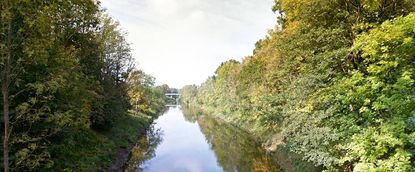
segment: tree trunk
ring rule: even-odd
[[[3,98],[3,107],[4,125],[3,146],[3,157],[4,171],[7,172],[9,171],[9,87],[10,83],[11,61],[11,51],[12,47],[11,36],[11,20],[9,20],[8,25],[3,26],[3,33],[8,34],[5,37],[6,51],[2,56],[4,64],[1,78],[2,82],[2,86],[1,90]],[[6,4],[6,8],[8,8],[10,4]],[[6,1],[6,3],[8,2],[10,1]]]
[[[10,51],[6,54],[5,59],[5,65],[3,70],[2,83],[3,106],[4,126],[3,147],[3,155],[4,167],[4,171],[7,172],[9,171],[9,155],[8,157],[9,151],[9,146],[8,148],[9,142],[9,94],[10,72]]]
[[[9,171],[9,155],[8,157],[9,150],[8,146],[9,142],[9,106],[8,87],[7,83],[8,81],[8,76],[6,76],[6,71],[5,74],[6,78],[2,78],[7,80],[3,80],[2,86],[3,104],[4,125],[3,148],[3,155],[4,167],[4,171],[7,172]]]

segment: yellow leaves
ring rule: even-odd
[[[367,72],[374,74],[381,74],[381,73],[385,74],[389,71],[391,71],[396,68],[398,67],[399,63],[396,61],[388,61],[382,60],[374,64],[372,64],[367,67]]]
[[[397,50],[396,49],[399,44],[409,46],[413,45],[413,34],[408,34],[413,31],[415,24],[415,14],[410,14],[404,17],[399,17],[391,21],[387,21],[378,27],[369,31],[368,33],[360,35],[355,42],[351,50],[352,51],[363,50],[363,57],[372,57],[382,53],[390,53]]]
[[[414,38],[412,37],[408,37],[403,39],[403,44],[414,44]],[[415,24],[414,26],[414,36],[415,34]]]
[[[21,158],[26,158],[30,152],[29,149],[25,148],[23,149],[22,149],[17,152],[17,156]]]
[[[294,22],[290,22],[284,30],[284,34],[291,35],[297,32],[300,27],[301,27],[302,23],[299,21],[292,21]]]
[[[297,111],[305,113],[309,113],[313,111],[314,108],[312,104],[311,103],[307,103],[305,106],[297,110]]]
[[[381,0],[363,0],[363,8],[367,9],[369,12],[373,12],[378,10],[381,6],[380,5]]]
[[[371,100],[367,98],[364,100],[364,105],[369,105],[371,102]]]
[[[28,113],[30,109],[31,105],[30,107],[30,104],[25,102],[25,103],[20,104],[17,108],[17,111],[22,114],[24,113]]]
[[[287,20],[292,21],[301,16],[306,8],[312,6],[313,3],[315,3],[315,0],[282,0],[281,2],[281,6],[283,10],[286,14]]]
[[[34,150],[38,147],[36,143],[30,143],[28,147],[29,148],[32,150]]]
[[[69,112],[61,112],[55,113],[52,115],[48,117],[46,121],[51,122],[58,125],[58,126],[63,127],[67,125],[75,125],[72,122],[74,121],[71,118],[73,117],[73,113]]]
[[[360,113],[369,112],[369,108],[365,106],[362,106],[359,110]]]
[[[131,151],[131,155],[129,156],[131,156],[129,161],[136,162],[138,162],[143,159],[144,153],[145,155],[145,149],[144,151],[141,147],[140,149],[140,145],[143,146],[141,145],[146,145],[147,143],[140,142],[139,146],[135,146]],[[144,139],[140,139],[140,141],[142,140]],[[144,136],[143,138],[145,138]]]

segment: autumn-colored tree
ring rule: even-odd
[[[41,1],[5,0],[0,2],[0,48],[1,56],[0,63],[2,94],[2,111],[3,123],[1,131],[3,132],[2,166],[5,171],[35,171],[53,168],[59,155],[68,152],[55,150],[56,144],[66,144],[63,142],[80,142],[66,137],[70,133],[91,133],[93,129],[99,132],[111,129],[112,125],[116,119],[129,113],[130,104],[127,89],[128,85],[127,80],[133,68],[129,44],[125,41],[125,33],[119,29],[119,24],[103,13],[99,6],[99,2],[88,0],[58,1]],[[165,95],[145,92],[145,96],[149,96],[153,99],[163,99]],[[156,111],[161,111],[163,102],[158,102]]]
[[[274,11],[279,13],[277,26],[271,31],[267,37],[257,42],[253,56],[247,57],[238,65],[232,65],[228,62],[221,65],[214,76],[208,78],[206,82],[198,86],[196,97],[187,95],[193,92],[182,92],[182,102],[196,103],[206,111],[227,118],[257,135],[270,147],[284,146],[301,155],[318,166],[324,166],[327,170],[384,171],[396,170],[407,171],[414,168],[412,131],[413,101],[413,60],[415,48],[413,38],[414,32],[413,15],[415,4],[410,0],[372,1],[365,0],[275,0]]]

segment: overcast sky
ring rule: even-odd
[[[156,78],[156,84],[167,84],[172,87],[179,88],[188,84],[200,84],[212,75],[221,62],[231,59],[240,60],[246,56],[251,55],[256,41],[265,37],[268,30],[273,28],[276,21],[276,16],[271,10],[274,0],[101,0],[102,5],[113,18],[119,21],[123,30],[128,32],[127,40],[132,44],[133,56],[136,60],[137,67]]]

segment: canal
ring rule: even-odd
[[[201,113],[191,109],[183,109],[179,107],[170,107],[167,112],[154,121],[154,123],[145,136],[138,141],[137,146],[133,148],[130,160],[126,166],[124,171],[163,172],[214,172],[218,171],[235,172],[249,172],[253,171],[274,172],[282,171],[282,169],[271,155],[265,152],[259,143],[250,135],[246,132],[213,117]]]

